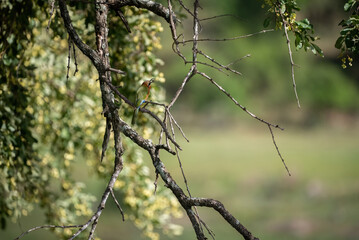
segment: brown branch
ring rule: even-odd
[[[115,12],[118,17],[120,17],[121,20],[125,26],[125,27],[129,34],[130,32],[131,34],[131,30],[128,22],[123,13],[121,9],[115,9]]]
[[[114,7],[118,9],[124,6],[134,6],[138,8],[141,8],[146,9],[163,18],[168,22],[170,22],[170,18],[171,14],[174,21],[174,22],[178,21],[176,18],[175,14],[167,8],[166,8],[161,4],[157,2],[150,0],[113,0],[107,3],[110,7]]]
[[[182,7],[184,9],[193,17],[194,17],[194,13],[191,12],[189,8],[185,6],[182,0],[178,0],[178,1]]]
[[[164,123],[160,120],[158,116],[149,110],[145,108],[141,107],[143,108],[139,108],[139,111],[146,113],[150,115],[160,124],[168,139],[177,147],[181,150],[182,150],[180,146],[170,135]],[[106,81],[105,83],[107,84],[114,93],[126,102],[126,103],[134,108],[136,108],[137,107],[122,94],[119,91],[112,83]]]
[[[73,51],[73,55],[75,67],[75,70],[73,76],[75,76],[78,71],[78,66],[76,54],[75,45],[76,44],[72,43]]]
[[[118,74],[125,75],[126,75],[126,72],[123,71],[118,69],[111,68],[107,68],[106,71],[110,71]]]
[[[106,153],[106,152],[110,138],[111,134],[111,122],[109,118],[106,118],[106,124],[105,131],[102,144],[102,149],[100,161],[102,162],[104,157],[105,157]]]
[[[230,225],[234,228],[247,240],[258,240],[258,238],[254,237],[234,216],[228,212],[222,203],[218,201],[213,199],[201,198],[192,198],[188,199],[187,204],[191,206],[199,206],[212,208],[218,212]]]
[[[68,57],[67,68],[66,81],[68,81],[69,77],[70,64],[71,60],[71,38],[72,37],[68,36]]]
[[[192,43],[193,41],[192,54],[192,60],[195,67],[195,71],[197,70],[197,66],[196,63],[197,59],[198,43],[199,35],[200,23],[198,19],[198,14],[199,2],[200,1],[196,0],[194,1],[194,5],[193,24],[193,38]]]
[[[61,16],[64,22],[65,27],[70,36],[72,41],[73,41],[83,54],[87,56],[92,61],[96,68],[100,68],[102,67],[100,59],[97,53],[82,41],[81,39],[74,28],[66,5],[66,1],[64,0],[58,0]]]
[[[122,220],[125,221],[124,213],[121,206],[118,201],[113,191],[113,189],[110,189],[110,192],[114,200],[116,205],[120,211],[120,212],[122,216]]]
[[[192,64],[191,68],[184,79],[181,85],[178,89],[176,93],[169,104],[168,107],[170,109],[176,101],[182,92],[184,88],[187,83],[195,74],[195,66],[193,65]]]
[[[184,62],[188,61],[186,59],[179,49],[179,45],[178,40],[181,35],[177,37],[176,26],[172,15],[170,15],[170,19],[169,20],[172,38],[173,39],[172,50],[184,60]],[[172,11],[172,9],[171,0],[168,0],[168,8],[171,13]]]
[[[185,210],[195,230],[198,239],[206,239],[203,233],[200,229],[200,227],[195,213],[193,212],[192,207],[199,206],[204,206],[213,208],[221,214],[228,223],[233,227],[246,239],[257,239],[235,218],[224,208],[223,204],[216,200],[211,199],[199,198],[189,198],[177,184],[170,174],[166,169],[163,163],[159,157],[159,148],[155,145],[149,140],[145,139],[141,136],[135,131],[125,122],[119,117],[119,125],[122,132],[125,136],[129,138],[140,147],[148,151],[148,152],[151,157],[152,161],[157,173],[159,174],[167,187],[171,190]]]
[[[291,176],[291,174],[285,162],[285,161],[282,156],[276,143],[272,129],[270,125],[267,125],[270,131],[272,138],[273,143],[280,158],[281,159],[284,166],[289,176]]]

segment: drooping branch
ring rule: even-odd
[[[41,229],[45,229],[60,228],[64,229],[69,228],[80,228],[84,226],[82,225],[70,225],[66,226],[52,225],[42,225],[44,226],[40,226],[34,227],[22,233],[21,235],[14,239],[14,240],[18,240],[27,234],[32,233],[30,232],[36,231]]]
[[[85,55],[93,62],[96,67],[99,67],[101,64],[100,58],[96,52],[81,40],[81,39],[74,28],[66,5],[66,1],[64,0],[59,0],[59,7],[62,19],[63,19],[65,26],[66,29],[69,35],[72,40],[84,55]]]
[[[149,140],[145,139],[134,130],[125,122],[121,119],[119,119],[119,124],[122,131],[125,136],[129,138],[134,142],[140,147],[148,151],[151,157],[152,161],[157,173],[158,173],[164,182],[166,186],[171,190],[176,197],[183,208],[185,209],[188,216],[191,221],[197,235],[197,239],[206,239],[201,230],[197,219],[196,215],[192,209],[192,207],[199,206],[203,206],[212,208],[221,214],[223,218],[246,239],[251,240],[259,239],[252,235],[250,231],[249,231],[241,224],[239,220],[234,217],[229,212],[222,203],[216,200],[204,198],[192,198],[187,196],[172,177],[170,173],[166,169],[164,164],[161,160],[159,156],[159,148]]]

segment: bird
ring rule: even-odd
[[[144,81],[141,85],[137,90],[136,95],[135,105],[136,107],[134,111],[131,123],[133,126],[134,124],[140,108],[142,104],[146,102],[150,94],[151,86],[151,85],[154,80],[154,78],[152,78],[152,79]]]

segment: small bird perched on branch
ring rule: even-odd
[[[135,102],[136,108],[134,111],[131,123],[133,125],[135,122],[138,114],[139,108],[140,108],[142,104],[146,102],[150,94],[151,85],[154,80],[154,78],[152,78],[152,79],[144,81],[141,85],[137,90],[136,94],[136,98]]]

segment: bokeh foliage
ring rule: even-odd
[[[72,171],[74,164],[82,159],[86,159],[87,168],[99,178],[108,179],[112,172],[114,159],[113,148],[109,149],[103,163],[98,162],[104,131],[104,118],[101,114],[102,106],[97,74],[90,62],[76,48],[76,59],[79,65],[79,71],[73,76],[75,70],[72,47],[69,79],[66,78],[69,43],[58,10],[55,10],[49,33],[45,30],[48,23],[50,7],[46,2],[19,1],[13,2],[3,1],[1,7],[2,26],[1,41],[1,89],[1,127],[0,196],[0,215],[3,229],[9,217],[15,221],[23,215],[27,215],[37,205],[45,209],[48,224],[69,225],[83,223],[92,213],[92,209],[98,198],[84,191],[86,186],[75,178]],[[157,33],[163,30],[161,24],[153,19],[153,14],[146,11],[133,8],[125,8],[126,14],[132,31],[129,35],[114,13],[109,16],[110,55],[113,66],[124,70],[129,73],[126,77],[113,76],[114,82],[128,98],[133,99],[137,88],[145,78],[156,78],[150,100],[163,101],[165,92],[159,84],[165,81],[163,74],[156,69],[162,62],[153,52],[161,47]],[[126,218],[131,220],[149,239],[158,239],[159,235],[156,231],[161,228],[166,234],[181,234],[181,227],[171,223],[170,218],[182,216],[177,200],[167,189],[160,186],[154,196],[154,181],[141,153],[132,142],[124,138],[124,146],[126,150],[125,165],[120,180],[116,183],[115,188],[126,214]],[[94,47],[94,14],[92,4],[71,4],[71,14],[74,25],[85,42]],[[147,138],[153,137],[154,124],[141,114],[137,129]],[[71,229],[56,229],[55,233],[65,238],[74,233]],[[133,110],[122,104],[121,115],[127,117],[131,116]]]

